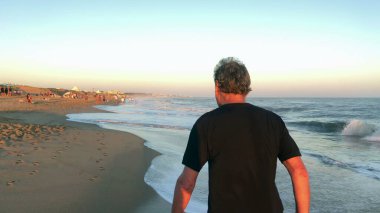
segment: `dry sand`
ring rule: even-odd
[[[100,111],[90,106],[95,103],[88,101],[59,99],[38,105],[19,102],[17,98],[0,98],[0,212],[170,212],[170,204],[159,197],[153,189],[144,183],[144,175],[152,160],[158,153],[145,147],[141,138],[128,133],[103,129],[95,125],[66,121],[64,114],[76,112]]]
[[[56,97],[52,97],[32,96],[33,100],[33,103],[26,103],[26,96],[21,96],[1,97],[0,95],[0,111],[35,111],[50,112],[58,114],[65,115],[70,113],[91,112],[98,112],[102,111],[92,107],[92,106],[97,104],[96,99],[90,96],[88,100],[82,99],[75,99]],[[110,102],[108,104],[114,104],[116,103]]]

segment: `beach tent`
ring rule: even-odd
[[[63,97],[67,98],[71,97],[72,93],[71,92],[67,92],[63,94]]]
[[[75,91],[80,91],[80,89],[76,86],[75,86],[70,90]]]

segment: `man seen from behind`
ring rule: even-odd
[[[172,209],[173,213],[184,212],[196,183],[198,174],[207,161],[209,165],[209,185],[208,212],[224,213],[243,212],[283,212],[283,206],[275,182],[277,159],[281,161],[288,171],[292,181],[297,212],[309,212],[310,200],[310,194],[308,174],[301,158],[301,154],[295,142],[290,135],[281,117],[272,112],[246,102],[246,96],[251,91],[249,74],[244,64],[235,58],[230,57],[221,60],[214,69],[215,97],[219,107],[201,116],[196,122],[191,130],[186,150],[183,159],[184,169],[177,181],[175,189]]]

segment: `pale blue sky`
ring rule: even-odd
[[[50,87],[71,87],[76,85],[85,89],[119,89],[125,91],[157,92],[190,95],[212,95],[212,69],[221,57],[235,56],[245,62],[251,74],[253,83],[253,95],[264,96],[379,96],[380,92],[380,11],[380,1],[195,1],[14,1],[1,0],[0,5],[0,81]]]

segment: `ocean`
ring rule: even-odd
[[[285,122],[291,135],[297,143],[301,151],[306,166],[309,172],[312,196],[311,205],[311,212],[380,212],[380,99],[371,98],[255,98],[249,97],[247,102],[274,112],[281,116]],[[214,98],[147,97],[128,101],[124,104],[116,106],[96,106],[99,108],[114,113],[91,113],[71,114],[67,115],[68,120],[96,124],[104,128],[125,131],[138,135],[145,140],[146,146],[163,154],[153,159],[144,179],[161,197],[170,202],[172,201],[174,188],[177,179],[183,168],[181,162],[191,127],[200,115],[217,107]],[[200,173],[192,198],[186,212],[207,212],[208,181],[207,163]],[[294,212],[295,207],[291,182],[290,178],[282,164],[278,162],[276,183],[286,212]]]

